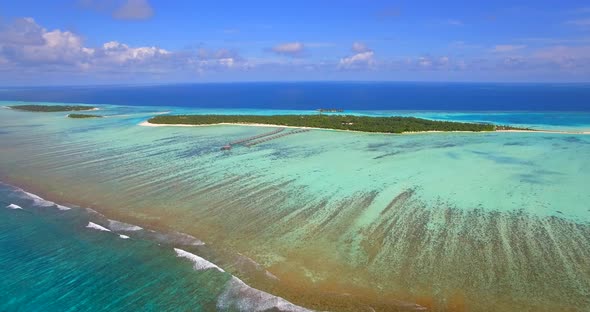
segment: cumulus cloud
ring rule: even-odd
[[[140,63],[140,62],[152,60],[158,58],[164,58],[170,56],[171,52],[154,46],[150,47],[142,47],[132,48],[125,44],[116,41],[112,41],[104,44],[99,48],[89,50],[94,57],[99,60],[103,60],[108,63],[121,64],[132,62]]]
[[[40,26],[31,18],[22,18],[16,20],[14,23],[6,27],[0,33],[0,38],[4,38],[0,43],[0,52],[5,59],[10,63],[25,64],[73,64],[85,61],[86,57],[93,53],[88,49],[82,46],[82,38],[71,32],[58,30],[48,31]]]
[[[206,69],[210,70],[215,69],[219,70],[222,69],[227,69],[234,68],[238,67],[244,69],[248,67],[248,65],[242,57],[235,51],[223,48],[217,49],[218,50],[212,49],[201,48],[197,50],[196,58],[191,58],[191,64],[195,64],[199,69],[199,73]]]
[[[118,19],[131,20],[138,20],[145,19],[149,18],[153,16],[154,12],[151,6],[147,0],[126,0],[120,7],[113,12],[113,17]]]
[[[453,61],[450,57],[446,56],[426,56],[413,57],[407,58],[403,63],[394,63],[389,65],[392,66],[397,70],[427,71],[455,70],[460,69],[465,67],[465,63],[457,61]]]
[[[338,65],[338,68],[343,69],[368,69],[373,67],[375,63],[374,56],[374,52],[370,49],[363,43],[359,42],[354,42],[351,49],[355,54],[345,58],[341,58]]]
[[[69,31],[57,30],[48,30],[40,26],[31,18],[22,18],[9,25],[0,28],[0,70],[19,72],[23,71],[44,73],[51,72],[63,72],[81,74],[112,73],[123,73],[129,75],[136,73],[170,73],[187,72],[202,73],[209,70],[214,70],[234,68],[245,68],[246,62],[234,51],[226,49],[211,50],[202,48],[195,51],[182,51],[174,52],[155,46],[147,46],[133,47],[117,41],[111,41],[95,47],[86,46],[81,36]]]
[[[493,52],[500,53],[511,52],[519,50],[526,48],[526,45],[497,45],[493,47]]]
[[[15,20],[13,24],[3,26],[0,30],[0,43],[8,44],[25,45],[41,45],[45,43],[45,39],[43,37],[43,30],[40,26],[36,24],[32,18],[23,18]]]
[[[1,32],[0,37],[11,39],[0,42],[0,50],[3,57],[10,62],[25,67],[29,66],[58,65],[71,69],[99,69],[103,66],[126,65],[148,62],[169,56],[171,52],[155,47],[130,47],[125,44],[114,41],[108,42],[99,47],[92,48],[85,46],[82,37],[69,31],[55,30],[50,31],[40,26],[31,18],[23,18],[16,21],[9,27],[7,32]]]
[[[79,77],[94,80],[100,76],[109,81],[154,81],[149,77],[170,81],[169,77],[183,77],[179,81],[190,81],[199,75],[211,77],[220,72],[232,81],[241,74],[245,77],[258,77],[262,73],[271,77],[295,75],[304,78],[311,73],[336,77],[357,77],[362,72],[370,73],[371,77],[385,76],[395,72],[411,72],[442,75],[446,72],[483,73],[496,73],[500,71],[506,73],[507,77],[511,74],[533,77],[553,77],[558,74],[590,78],[590,46],[581,41],[574,45],[560,44],[548,44],[541,48],[535,46],[514,45],[480,46],[471,48],[482,53],[473,53],[469,56],[457,55],[386,57],[382,55],[377,59],[374,51],[362,42],[355,42],[351,45],[349,54],[341,58],[316,60],[311,58],[288,59],[282,58],[242,58],[236,50],[219,47],[172,51],[156,46],[133,46],[117,41],[111,41],[98,45],[87,45],[80,34],[62,29],[47,29],[38,24],[31,18],[22,18],[5,25],[0,24],[0,70],[3,81],[13,82],[17,77],[57,77],[68,83],[74,82]],[[305,53],[305,48],[311,46],[298,42],[275,45],[272,51],[279,54],[295,57]],[[457,42],[460,47],[466,44]],[[256,72],[258,76],[249,73]]]
[[[284,43],[276,45],[270,49],[275,53],[280,55],[284,55],[292,57],[299,57],[303,56],[305,50],[305,46],[303,43],[299,42],[287,42],[289,43]]]
[[[345,58],[341,58],[339,64],[339,68],[344,69],[358,69],[369,68],[373,66],[375,62],[374,59],[374,51],[367,51],[365,52],[361,52]]]
[[[356,53],[360,53],[372,51],[362,42],[354,42],[352,46],[352,51]]]

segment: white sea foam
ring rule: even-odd
[[[251,287],[246,284],[237,277],[232,277],[228,282],[224,291],[218,298],[217,305],[218,310],[224,310],[251,312],[275,310],[289,312],[310,312],[311,310],[301,307],[295,305],[282,298],[278,297],[257,289]]]
[[[102,226],[92,222],[89,222],[86,228],[89,228],[101,231],[111,232],[110,230]]]
[[[57,204],[56,205],[59,210],[65,210],[63,211],[67,210],[70,210],[71,208],[69,207]]]
[[[85,208],[87,212],[96,216],[97,217],[106,219],[106,217],[102,214],[93,209],[89,208]]]
[[[129,239],[130,237],[126,235],[119,234],[119,237],[123,239]]]
[[[193,268],[199,271],[213,268],[219,270],[220,272],[224,272],[225,271],[216,265],[196,255],[181,249],[175,248],[174,249],[178,257],[186,258],[186,259],[190,260],[194,264]]]
[[[15,204],[11,204],[7,206],[6,207],[6,208],[11,209],[23,209],[23,208]]]
[[[138,231],[143,229],[142,227],[114,220],[108,220],[109,224],[108,226],[111,230],[116,231]]]
[[[233,277],[228,281],[222,294],[218,297],[217,304],[217,309],[223,311],[227,310],[249,312],[277,310],[287,312],[311,312],[312,310],[297,306],[284,299],[251,287],[235,276],[231,276]],[[221,272],[225,272],[216,265],[196,255],[178,248],[174,248],[177,256],[185,258],[193,262],[195,270],[217,269]]]
[[[55,205],[55,203],[44,199],[37,195],[27,192],[23,190],[20,190],[22,193],[26,195],[29,199],[33,200],[34,203],[39,206],[50,207]]]
[[[34,204],[39,206],[46,207],[55,207],[59,209],[60,210],[69,210],[72,208],[61,205],[59,205],[51,201],[43,199],[43,198],[35,194],[30,193],[21,189],[18,189],[18,191],[25,195],[29,199],[33,200]]]
[[[172,240],[177,243],[184,245],[198,246],[202,246],[206,244],[193,236],[183,233],[177,232],[169,235]]]

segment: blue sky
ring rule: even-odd
[[[486,81],[509,82],[590,82],[590,4],[586,1],[449,1],[230,1],[95,0],[10,1],[0,0],[0,85],[143,83],[234,81],[370,80],[387,81]]]

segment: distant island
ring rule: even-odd
[[[333,108],[320,108],[316,110],[320,113],[328,112],[329,113],[344,112],[344,110],[343,109]]]
[[[278,115],[270,116],[248,115],[161,115],[149,119],[148,123],[154,125],[203,125],[228,124],[271,125],[293,127],[329,129],[367,132],[390,133],[422,132],[433,131],[455,131],[478,132],[502,130],[531,130],[507,126],[499,126],[488,124],[454,122],[446,121],[436,121],[412,117],[376,117],[345,115]]]
[[[77,119],[94,118],[102,118],[104,117],[100,115],[84,114],[77,114],[73,113],[75,114],[70,114],[66,117]]]
[[[12,109],[25,111],[36,112],[61,112],[76,111],[80,111],[97,110],[97,107],[78,105],[16,105],[12,106],[7,106]]]

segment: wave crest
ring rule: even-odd
[[[108,226],[111,230],[116,231],[125,231],[123,232],[130,231],[138,231],[143,230],[143,228],[139,226],[134,225],[118,221],[108,219],[109,224]]]
[[[92,222],[89,222],[86,228],[89,228],[101,231],[110,232],[112,231],[102,226]]]
[[[24,209],[18,205],[14,204],[9,204],[11,205],[6,206],[6,208],[11,209]]]
[[[43,198],[35,194],[30,193],[25,191],[21,189],[17,189],[18,192],[24,195],[24,197],[28,198],[28,199],[32,200],[35,205],[43,207],[54,207],[60,210],[69,210],[72,208],[61,205],[59,205],[51,201],[43,199]]]
[[[309,312],[314,311],[293,304],[284,299],[251,287],[236,277],[232,277],[232,279],[228,282],[224,291],[219,297],[217,303],[217,309],[225,311],[247,311],[258,312],[275,310],[289,312]]]
[[[175,251],[177,255],[177,257],[180,257],[185,258],[189,260],[194,264],[193,268],[199,271],[209,269],[216,269],[220,271],[221,272],[225,272],[225,271],[216,265],[196,255],[186,251],[178,248],[174,248]]]

